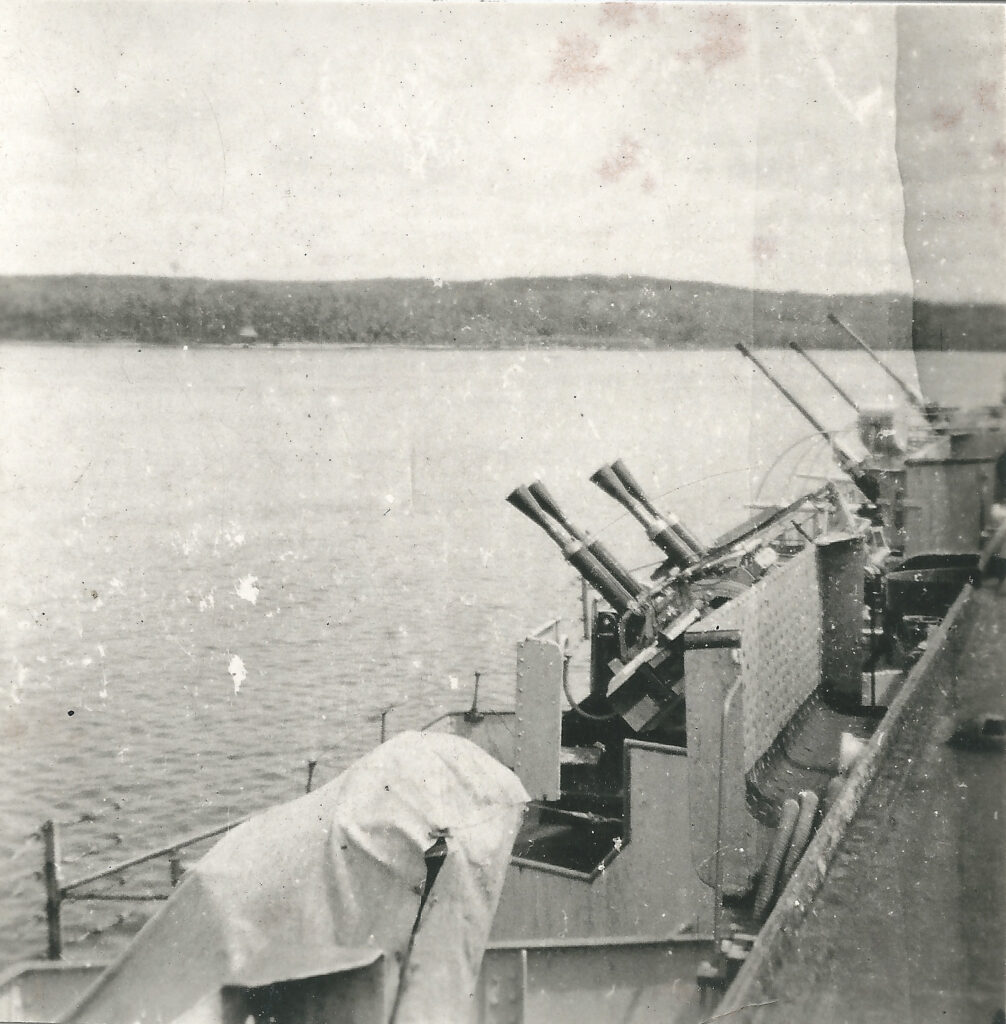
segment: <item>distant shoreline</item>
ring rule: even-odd
[[[724,285],[640,277],[509,278],[495,281],[445,282],[418,279],[326,282],[216,281],[207,279],[76,276],[0,277],[0,338],[12,341],[183,347],[312,347],[490,350],[557,349],[608,350],[704,350],[730,347],[737,339],[767,347],[784,347],[794,341],[809,349],[846,349],[855,344],[827,318],[833,312],[876,349],[1006,351],[1006,305],[913,301],[907,294],[829,295],[751,290]]]

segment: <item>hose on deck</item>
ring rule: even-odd
[[[766,917],[776,891],[779,875],[800,814],[800,805],[796,799],[790,798],[783,803],[779,824],[758,885],[754,907],[754,918],[760,924]]]
[[[786,883],[794,871],[810,840],[813,829],[819,801],[816,793],[810,790],[804,790],[799,793],[800,811],[783,865],[782,872],[782,884]]]

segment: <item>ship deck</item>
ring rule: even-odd
[[[1003,753],[1001,741],[962,747],[946,743],[961,723],[982,714],[1004,714],[1006,596],[987,587],[975,590],[960,626],[966,633],[950,669],[907,708],[904,723],[843,838],[811,910],[793,932],[784,936],[739,997],[746,1006],[734,1019],[767,1024],[812,1020],[818,1024],[875,1024],[897,1021],[992,1024],[1003,1007],[1006,940],[1006,803],[1003,796]]]

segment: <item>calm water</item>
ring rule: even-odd
[[[630,565],[653,561],[645,537],[585,480],[600,463],[621,455],[651,491],[708,537],[736,522],[779,452],[783,453],[761,495],[779,494],[793,474],[820,472],[828,463],[805,425],[735,353],[366,351],[329,349],[171,350],[0,344],[2,471],[0,594],[4,696],[0,710],[0,962],[23,957],[44,945],[39,842],[31,835],[48,816],[62,821],[67,879],[302,791],[308,758],[318,759],[321,782],[378,741],[380,709],[392,705],[391,730],[413,727],[470,699],[472,672],[481,671],[485,703],[509,702],[515,641],[555,613],[576,614],[579,586],[549,541],[502,500],[511,487],[541,475],[575,518],[603,535]],[[939,357],[920,370],[925,383],[946,401],[990,402],[999,396],[1006,359],[998,356]],[[770,359],[831,428],[850,423],[851,411],[792,354],[769,353]],[[824,362],[866,402],[884,402],[888,383],[864,356],[826,352]],[[131,905],[107,904],[67,907],[67,938],[106,926]],[[129,892],[163,886],[164,864],[129,878]],[[915,375],[911,357],[900,354],[894,364]]]

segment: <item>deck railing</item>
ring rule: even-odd
[[[102,879],[116,876],[129,869],[159,858],[166,858],[168,862],[168,879],[172,888],[176,886],[185,872],[180,853],[187,848],[225,833],[248,820],[246,816],[181,839],[68,882],[62,881],[62,863],[59,824],[53,820],[45,821],[40,831],[44,849],[43,876],[46,897],[45,912],[47,927],[47,957],[52,960],[61,960],[63,947],[62,932],[62,905],[70,901],[145,902],[163,901],[169,899],[170,892],[88,892],[85,887]],[[317,755],[307,760],[306,792],[311,793],[318,759]],[[391,705],[380,711],[380,742],[386,741],[387,717],[395,708]],[[475,693],[471,710],[460,714],[485,714],[477,710],[479,673],[475,673]],[[425,725],[424,729],[455,713],[451,712]],[[557,629],[557,622],[549,622],[544,628],[548,630]]]
[[[118,875],[131,868],[159,858],[167,858],[170,886],[176,886],[185,872],[180,855],[182,850],[229,831],[248,819],[240,818],[187,837],[68,882],[62,882],[59,827],[54,820],[44,822],[41,831],[44,849],[44,867],[43,874],[46,892],[47,951],[48,959],[57,960],[62,957],[62,904],[68,901],[112,901],[141,902],[166,900],[169,894],[157,892],[127,893],[109,893],[80,890],[99,880]]]
[[[46,897],[45,912],[47,927],[47,957],[52,960],[61,960],[63,950],[62,929],[62,905],[70,901],[149,902],[168,900],[170,892],[89,892],[85,887],[102,879],[116,876],[129,869],[159,858],[166,858],[168,862],[168,878],[172,889],[181,880],[184,870],[180,853],[187,848],[225,833],[246,821],[248,815],[207,830],[191,835],[68,882],[63,882],[59,823],[51,819],[42,824],[40,832],[44,847],[43,876]],[[478,709],[480,672],[475,672],[472,706],[466,711],[445,713],[420,728],[426,731],[445,719],[461,715],[469,719],[513,713]],[[536,635],[553,634],[559,643],[561,619],[552,619],[538,628]],[[386,740],[388,715],[396,709],[393,705],[379,711],[381,744]],[[311,792],[318,759],[317,755],[307,760],[306,792]]]

